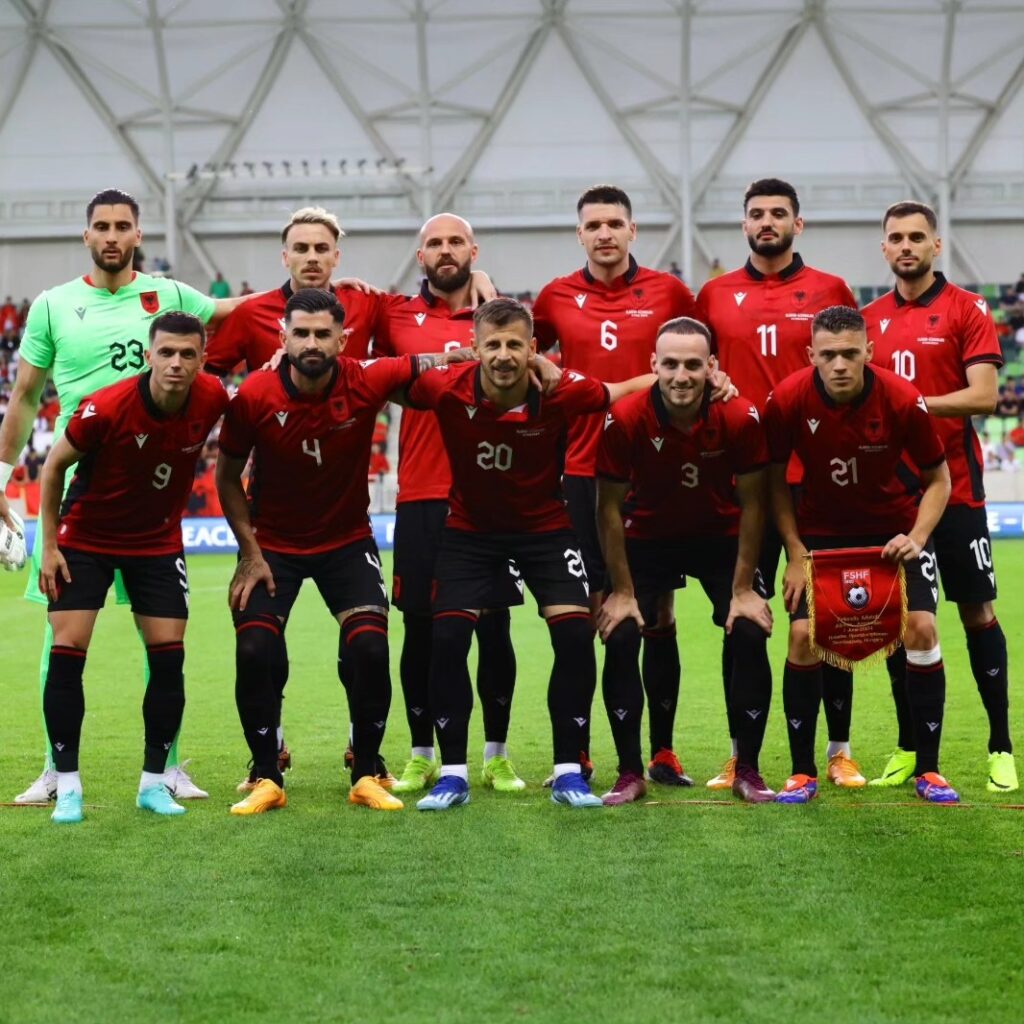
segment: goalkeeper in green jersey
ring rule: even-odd
[[[86,275],[41,293],[31,304],[13,391],[0,431],[0,520],[7,529],[17,531],[21,522],[13,515],[4,492],[14,466],[29,437],[48,374],[52,374],[61,408],[54,435],[59,437],[83,397],[143,370],[151,320],[172,309],[191,313],[204,322],[215,323],[228,314],[242,299],[213,300],[185,284],[132,271],[133,257],[142,240],[138,204],[132,196],[115,188],[98,192],[88,203],[84,244],[91,256],[92,266]],[[167,760],[168,789],[179,799],[207,797],[207,793],[196,787],[179,761],[176,740]],[[47,741],[44,773],[15,800],[21,804],[55,800],[56,782]],[[41,542],[37,532],[25,598],[46,606],[47,600],[38,587]],[[53,631],[47,625],[41,659],[41,686],[45,680]],[[119,573],[116,581],[117,603],[129,604]]]

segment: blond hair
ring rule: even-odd
[[[286,243],[289,231],[293,226],[301,224],[317,224],[325,226],[332,234],[336,241],[341,237],[345,237],[345,232],[341,228],[337,217],[324,208],[311,206],[302,208],[293,213],[288,223],[284,228],[281,235],[282,243]]]

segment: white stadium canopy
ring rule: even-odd
[[[744,185],[754,177],[777,175],[794,181],[814,222],[874,229],[886,203],[909,195],[936,203],[960,280],[987,280],[997,274],[978,225],[1017,226],[1024,214],[1024,3],[999,0],[341,0],[3,0],[0,9],[0,244],[67,237],[81,230],[84,197],[114,183],[139,195],[149,237],[162,235],[170,259],[207,275],[223,261],[217,240],[275,233],[286,211],[310,200],[336,209],[349,233],[403,233],[391,280],[403,280],[412,266],[408,237],[429,213],[451,207],[491,232],[548,231],[571,224],[580,188],[607,179],[627,188],[652,242],[643,255],[652,265],[679,258],[687,271],[721,253],[720,232],[735,229]]]

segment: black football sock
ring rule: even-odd
[[[822,684],[823,704],[829,741],[839,743],[849,743],[852,714],[853,684],[853,672],[838,668],[827,663],[822,663]]]
[[[733,712],[733,702],[731,698],[733,671],[733,648],[731,636],[723,632],[722,640],[721,661],[723,689],[729,736],[731,740],[736,741],[736,725]]]
[[[932,652],[908,652],[907,677],[907,688],[913,716],[917,758],[914,772],[915,776],[939,771],[939,752],[943,720],[946,682],[943,662],[940,657],[929,664],[915,663],[915,655],[917,660],[927,659]]]
[[[245,737],[250,749],[253,762],[252,777],[259,779],[268,779],[283,787],[283,777],[278,767],[278,747],[276,731],[279,718],[279,690],[275,684],[273,671],[275,652],[281,633],[280,622],[272,615],[243,615],[236,625],[236,681],[235,690],[236,704]]]
[[[407,612],[403,614],[404,634],[400,663],[400,677],[407,720],[413,747],[434,747],[434,724],[430,709],[430,699],[429,695],[433,621],[429,615]]]
[[[508,609],[499,609],[480,616],[475,629],[478,646],[477,691],[481,705],[485,741],[504,744],[507,740],[516,675],[516,659],[510,633],[510,615]]]
[[[570,612],[551,617],[547,620],[554,657],[548,690],[548,706],[552,724],[554,764],[567,764],[579,761],[580,751],[589,749],[589,729],[592,698],[596,688],[596,661],[590,615],[585,612]]]
[[[354,672],[347,654],[343,630],[339,634],[337,662],[337,675],[340,683],[345,691],[347,708],[350,722],[353,722],[353,710],[352,685]],[[284,639],[282,635],[282,647]]]
[[[672,750],[674,725],[680,687],[680,662],[676,636],[676,627],[674,623],[668,626],[645,628],[643,634],[642,676],[648,704],[649,737],[652,759],[660,749]]]
[[[999,752],[1012,753],[1012,743],[1009,731],[1008,704],[1008,663],[1006,639],[998,620],[994,618],[987,624],[977,629],[966,629],[967,648],[972,671],[989,720],[989,752]]]
[[[905,647],[901,646],[886,659],[886,663],[897,721],[898,731],[898,747],[906,751],[915,751],[914,724],[907,687],[907,664]]]
[[[443,765],[465,765],[468,760],[468,733],[473,704],[473,693],[467,661],[477,616],[467,611],[454,610],[436,613],[433,618],[433,630],[430,669],[429,702]]]
[[[792,760],[792,775],[803,774],[814,778],[818,777],[815,760],[815,734],[822,687],[820,662],[807,666],[797,665],[786,659],[783,680],[783,700]]]
[[[53,764],[58,772],[77,772],[82,725],[85,709],[83,681],[86,652],[72,647],[54,645],[50,648],[47,675],[43,695],[43,707],[47,733],[50,740]]]
[[[605,656],[602,674],[602,688],[604,701],[618,757],[618,771],[642,775],[644,769],[641,744],[641,729],[644,701],[644,693],[639,670],[640,632],[635,620],[630,618],[622,622],[610,635],[605,644]]]
[[[184,655],[183,643],[179,641],[157,645],[147,645],[147,656],[150,675],[142,705],[145,741],[143,772],[159,774],[165,772],[168,753],[181,726],[185,704],[184,679],[183,675]]]
[[[375,611],[358,611],[349,615],[342,626],[341,635],[345,663],[351,670],[349,693],[353,732],[353,752],[352,781],[377,774],[378,756],[390,708],[391,690],[389,652],[386,615]]]
[[[280,728],[284,694],[289,676],[290,668],[285,637],[282,625],[282,632],[273,650],[273,684],[278,695],[278,725]]]
[[[732,719],[736,722],[737,764],[759,770],[759,754],[762,746],[771,703],[772,677],[767,652],[767,636],[756,624],[746,619],[739,618],[734,621],[731,637],[733,657],[733,672],[730,696]]]

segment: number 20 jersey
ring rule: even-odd
[[[206,323],[216,307],[213,300],[179,281],[136,273],[130,282],[114,292],[94,286],[89,277],[81,277],[42,292],[31,305],[20,350],[21,357],[37,368],[51,370],[60,403],[60,415],[56,424],[56,437],[62,433],[82,399],[103,388],[145,370],[144,352],[149,348],[148,334],[150,322],[162,313],[174,310],[190,313]]]
[[[152,401],[149,372],[104,388],[83,400],[66,428],[66,440],[84,456],[77,465],[62,507],[58,536],[60,546],[103,553],[153,556],[178,553],[182,548],[181,520],[193,483],[196,462],[210,432],[230,401],[218,379],[201,372],[193,383],[184,407],[174,415],[163,414]]]

